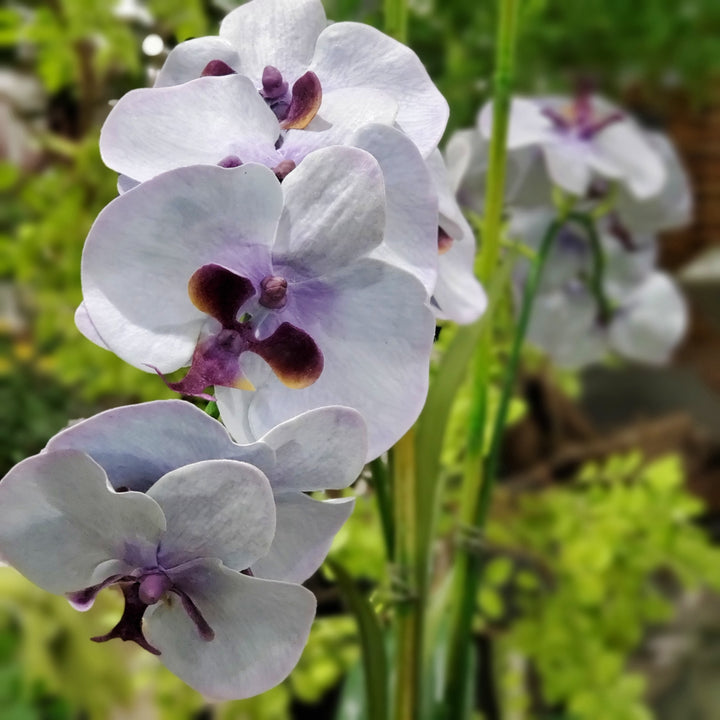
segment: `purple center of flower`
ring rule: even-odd
[[[624,119],[622,112],[614,112],[603,115],[598,115],[593,108],[591,93],[582,90],[567,108],[562,111],[547,107],[542,110],[543,115],[551,120],[556,130],[564,134],[571,135],[581,140],[590,140],[607,127]]]
[[[281,311],[287,304],[288,283],[284,277],[272,275],[264,277],[259,284],[258,308],[254,318],[248,311],[240,315],[241,308],[257,293],[251,281],[220,265],[210,264],[201,267],[193,274],[187,286],[190,298],[198,309],[214,318],[221,326],[219,330],[199,341],[194,352],[190,369],[180,382],[166,382],[170,388],[183,394],[214,399],[203,391],[208,387],[217,385],[250,390],[255,389],[244,374],[240,362],[241,353],[250,351],[262,357],[281,381],[290,388],[305,388],[315,382],[322,372],[324,361],[322,353],[310,335],[289,322],[283,322],[267,337],[261,340],[257,338],[258,324],[269,311]]]
[[[278,119],[283,129],[304,129],[316,115],[322,102],[322,90],[320,82],[316,74],[310,71],[306,72],[295,82],[290,90],[288,82],[284,80],[281,72],[273,66],[266,66],[263,71],[262,80],[262,88],[259,92]]]
[[[160,651],[149,643],[143,634],[142,619],[147,608],[164,599],[169,602],[168,594],[172,593],[178,596],[186,613],[194,624],[201,638],[206,641],[214,640],[215,634],[191,598],[179,587],[174,583],[162,568],[157,567],[142,570],[139,575],[112,575],[100,584],[67,595],[72,604],[81,609],[87,609],[93,602],[100,590],[114,584],[119,585],[123,593],[125,604],[122,616],[113,629],[105,635],[90,638],[96,642],[105,642],[115,638],[134,642],[152,654],[161,655]]]

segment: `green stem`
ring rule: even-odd
[[[598,304],[599,310],[599,318],[601,322],[608,322],[612,315],[612,306],[604,291],[603,281],[605,276],[606,261],[602,246],[595,222],[591,217],[582,213],[571,213],[568,218],[581,224],[585,229],[590,240],[591,249],[593,256],[593,267],[589,282],[590,289]]]
[[[491,143],[489,152],[488,183],[486,190],[484,221],[479,268],[480,282],[487,283],[496,268],[500,246],[506,172],[506,150],[514,67],[520,0],[500,0],[500,11],[493,98],[493,119]]]
[[[407,4],[406,0],[384,0],[384,28],[386,33],[400,42],[407,43],[408,13]]]
[[[422,626],[424,611],[417,592],[417,548],[418,544],[415,445],[415,429],[411,429],[393,448],[393,503],[395,523],[395,590],[397,594],[395,611],[395,687],[394,720],[416,720],[420,715],[419,709],[422,636]]]
[[[393,511],[388,466],[382,458],[378,458],[370,462],[369,466],[372,478],[372,484],[377,500],[386,551],[386,557],[392,562],[394,554]]]
[[[466,467],[466,473],[475,473],[482,479],[479,491],[475,497],[463,496],[462,525],[467,532],[463,542],[459,543],[455,573],[455,591],[459,600],[450,640],[450,647],[446,683],[446,700],[449,710],[447,718],[463,718],[464,705],[468,690],[469,650],[469,640],[472,636],[472,626],[477,594],[483,568],[482,545],[482,534],[491,505],[492,493],[496,482],[499,457],[504,430],[516,380],[520,357],[531,314],[533,302],[542,276],[542,271],[557,233],[564,223],[564,219],[557,219],[548,227],[537,256],[533,262],[525,284],[521,309],[508,361],[502,381],[500,403],[494,419],[489,449],[485,460],[469,452]]]
[[[496,271],[501,245],[506,168],[507,141],[520,0],[500,0],[496,67],[494,79],[493,120],[479,269],[480,280],[487,286]],[[448,720],[461,720],[465,714],[467,691],[469,683],[469,667],[472,614],[475,602],[473,555],[465,549],[460,549],[455,560],[453,597],[455,604],[451,611],[449,643],[445,682],[445,706]],[[460,509],[462,526],[473,526],[484,485],[483,479],[483,444],[484,430],[487,419],[487,393],[492,355],[493,325],[496,298],[490,298],[487,321],[484,326],[476,356],[471,394],[472,400]]]

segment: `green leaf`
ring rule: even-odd
[[[374,720],[388,720],[388,680],[389,674],[382,630],[377,617],[367,600],[358,590],[353,579],[341,565],[331,560],[325,562],[330,568],[349,608],[357,620],[361,643],[367,702],[368,716]]]

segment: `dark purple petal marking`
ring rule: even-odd
[[[212,641],[215,636],[215,632],[206,621],[197,607],[190,597],[184,591],[174,586],[171,591],[180,597],[183,607],[186,612],[195,625],[201,638],[206,641]]]
[[[74,608],[81,611],[86,611],[92,606],[98,593],[104,588],[121,581],[126,580],[133,580],[134,578],[119,574],[109,576],[106,580],[98,584],[79,591],[66,593],[67,599]]]
[[[454,241],[452,237],[444,230],[440,227],[438,227],[438,253],[441,255],[449,251],[452,246]]]
[[[198,397],[210,400],[215,400],[214,396],[204,392],[206,388],[217,385],[247,390],[255,390],[251,382],[244,376],[239,359],[241,353],[252,348],[251,328],[242,326],[242,331],[224,328],[217,335],[209,337],[198,344],[193,355],[190,370],[182,380],[175,382],[168,382],[160,372],[159,374],[170,389],[185,395]]]
[[[144,636],[142,628],[142,618],[148,606],[139,597],[139,583],[135,582],[123,585],[122,589],[125,600],[125,605],[122,616],[114,628],[105,635],[92,637],[91,640],[95,642],[105,642],[115,638],[137,643],[142,648],[155,655],[161,655],[160,651],[151,645]]]
[[[191,300],[198,309],[216,319],[225,327],[232,326],[242,305],[256,293],[250,280],[235,273],[217,264],[207,264],[198,269],[191,277],[188,283],[188,292]]]
[[[308,71],[295,82],[292,89],[292,98],[286,116],[281,122],[281,126],[285,129],[304,129],[316,115],[322,102],[322,89],[319,79],[315,73]]]
[[[263,306],[270,309],[281,309],[287,304],[287,290],[288,284],[285,278],[278,276],[266,276],[261,282],[260,288],[261,292],[259,303]]]
[[[170,383],[158,369],[154,368],[168,387],[180,393],[212,400],[213,396],[205,392],[207,388],[218,385],[246,390],[254,390],[252,383],[244,376],[240,358],[245,351],[254,352],[265,360],[283,383],[292,388],[304,388],[316,381],[324,366],[323,356],[315,342],[307,333],[288,323],[283,323],[267,338],[258,341],[252,316],[245,313],[240,321],[238,316],[242,307],[256,292],[250,280],[216,264],[207,264],[198,269],[192,276],[188,284],[189,296],[197,308],[211,316],[223,326],[217,333],[200,339],[192,356],[190,369],[182,380]],[[282,276],[266,276],[260,283],[259,305],[270,310],[281,310],[287,303],[288,282]]]
[[[552,122],[556,130],[564,134],[571,134],[582,140],[590,140],[609,126],[624,119],[624,115],[619,111],[611,113],[603,117],[598,117],[593,110],[592,97],[588,89],[581,89],[571,104],[566,108],[560,111],[547,107],[541,110],[542,114]]]
[[[274,333],[263,341],[256,342],[255,346],[250,349],[264,359],[269,365],[280,381],[288,387],[295,389],[301,389],[307,387],[316,381],[322,372],[324,364],[324,359],[322,353],[312,338],[302,330],[289,323],[285,322],[280,325]]]
[[[239,157],[235,155],[229,155],[221,160],[217,165],[224,168],[232,168],[241,166],[243,163]]]
[[[201,77],[214,76],[225,76],[234,74],[238,74],[230,66],[223,61],[217,59],[209,62],[201,72]]]
[[[275,175],[277,179],[281,182],[285,179],[290,172],[296,168],[296,163],[291,160],[283,160],[276,166],[272,168]]]
[[[104,642],[117,638],[135,643],[154,655],[161,655],[160,651],[149,643],[143,633],[142,622],[146,609],[167,597],[169,591],[181,598],[183,608],[197,628],[201,638],[207,641],[214,640],[214,632],[190,597],[180,587],[175,586],[167,574],[160,568],[154,568],[143,572],[139,577],[114,575],[100,584],[70,595],[80,603],[94,597],[100,589],[114,583],[120,583],[125,601],[122,617],[111,631],[104,635],[90,638],[95,642]]]

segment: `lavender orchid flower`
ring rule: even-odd
[[[371,154],[355,148],[335,147],[314,151],[280,186],[271,170],[260,166],[183,168],[161,175],[116,199],[100,214],[89,234],[83,257],[82,277],[85,311],[95,335],[122,358],[139,368],[166,374],[190,365],[186,378],[168,384],[179,392],[207,397],[203,390],[214,385],[223,418],[237,442],[252,442],[282,422],[311,409],[336,403],[357,409],[368,424],[368,457],[376,457],[400,438],[417,418],[426,395],[434,325],[424,286],[411,275],[369,255],[381,242],[385,225],[385,197],[382,172]]]
[[[336,533],[352,512],[354,501],[351,497],[318,502],[304,493],[312,491],[339,490],[347,487],[360,475],[366,454],[366,432],[363,420],[356,411],[341,407],[327,407],[309,411],[274,428],[255,443],[244,445],[234,443],[222,425],[188,402],[171,400],[151,402],[109,410],[65,429],[48,442],[46,453],[72,449],[85,452],[103,468],[114,489],[147,492],[160,477],[185,465],[211,459],[223,459],[241,461],[257,467],[268,477],[273,492],[277,518],[276,531],[268,552],[251,566],[254,577],[302,583],[322,564]]]
[[[250,79],[255,89],[285,128],[310,127],[316,114],[322,117],[327,104],[338,106],[369,94],[392,98],[398,107],[396,122],[426,156],[436,147],[445,128],[449,112],[447,103],[432,82],[427,72],[412,50],[372,27],[353,22],[328,23],[320,0],[252,0],[229,13],[221,24],[219,36],[198,38],[180,44],[169,55],[156,80],[156,87],[180,84],[205,75],[241,74]]]
[[[593,180],[598,178],[616,182],[624,187],[637,200],[646,200],[660,193],[666,181],[666,171],[661,156],[652,146],[632,118],[604,99],[584,91],[573,99],[554,97],[527,99],[517,98],[512,101],[508,139],[508,147],[511,152],[533,148],[540,152],[550,178],[555,185],[578,197],[586,196]],[[480,134],[489,141],[492,128],[492,105],[488,104],[481,111],[478,121]]]
[[[656,244],[651,236],[634,236],[629,248],[616,233],[612,218],[606,218],[598,227],[602,251],[606,259],[602,290],[607,306],[603,308],[590,283],[593,266],[593,255],[585,229],[570,221],[561,228],[545,267],[540,291],[535,301],[528,331],[528,340],[542,348],[561,366],[578,368],[599,362],[612,353],[634,361],[650,364],[665,363],[687,329],[687,311],[684,299],[671,279],[664,273],[655,270]],[[539,246],[540,238],[554,217],[553,209],[540,208],[533,211],[515,211],[511,225],[511,232],[531,247]]]
[[[238,461],[211,460],[180,467],[160,477],[146,493],[114,491],[103,469],[86,454],[76,450],[60,450],[37,455],[18,464],[0,483],[0,555],[30,580],[49,592],[66,595],[79,610],[90,608],[98,591],[117,584],[125,597],[125,608],[119,623],[105,635],[93,639],[99,642],[117,638],[134,642],[157,656],[169,669],[198,691],[215,699],[243,698],[258,694],[280,683],[297,663],[308,636],[316,605],[314,595],[299,585],[255,578],[246,570],[270,549],[275,527],[275,509],[269,481],[258,469]]]
[[[436,239],[437,227],[437,197],[430,175],[418,150],[406,136],[389,126],[396,113],[396,102],[376,103],[358,91],[345,99],[343,93],[335,94],[340,104],[328,108],[319,126],[281,131],[278,121],[246,77],[235,75],[227,77],[198,79],[180,86],[133,90],[117,103],[103,127],[100,143],[101,153],[107,165],[121,174],[120,190],[128,189],[130,179],[141,182],[172,169],[195,164],[218,165],[228,167],[257,162],[273,170],[281,182],[316,149],[337,145],[351,145],[370,152],[382,168],[385,187],[387,221],[382,243],[371,255],[390,262],[416,275],[430,295],[435,287],[438,262]]]

